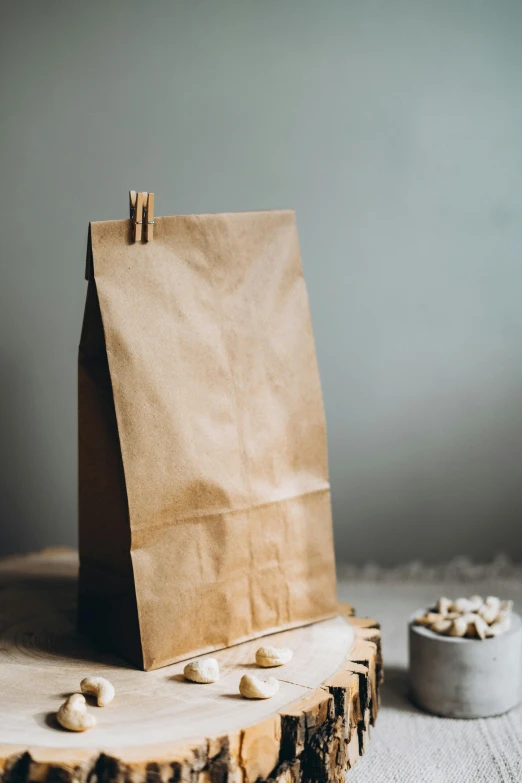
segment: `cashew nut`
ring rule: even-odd
[[[488,626],[488,636],[497,636],[502,634],[509,630],[511,623],[511,619],[509,615],[504,617],[490,626]]]
[[[489,627],[485,620],[481,617],[475,613],[474,618],[474,623],[476,632],[480,639],[484,639],[488,634]]]
[[[213,658],[207,658],[201,660],[193,661],[187,664],[184,669],[184,675],[186,679],[198,683],[212,683],[217,681],[220,675],[219,670],[219,666],[217,660]]]
[[[447,634],[450,630],[453,624],[452,619],[448,619],[444,618],[436,621],[430,625],[431,629],[436,633],[443,634]]]
[[[469,613],[473,611],[474,602],[469,599],[463,597],[455,600],[454,605],[456,611],[460,613]]]
[[[294,654],[290,648],[279,648],[271,646],[259,648],[256,652],[256,663],[262,667],[274,667],[283,665],[289,662]]]
[[[107,706],[114,698],[115,694],[115,690],[112,684],[105,678],[97,676],[92,676],[81,679],[80,688],[82,693],[96,696],[98,706],[101,707]]]
[[[59,723],[62,727],[71,731],[84,731],[95,726],[96,722],[95,717],[87,712],[87,707],[85,699],[83,695],[76,693],[70,696],[61,706],[58,711],[56,716]]]
[[[466,636],[471,637],[475,635],[482,639],[486,638],[488,627],[489,627],[485,620],[479,615],[475,613],[470,613],[463,616],[463,617],[467,622]]]
[[[422,625],[430,626],[434,623],[438,622],[446,618],[444,616],[442,613],[428,612],[414,619],[416,623]]]
[[[476,614],[483,604],[483,600],[481,596],[479,595],[474,595],[469,598],[470,605],[472,606],[471,611]]]
[[[500,599],[496,597],[492,596],[488,596],[486,600],[482,606],[479,610],[479,613],[485,621],[489,624],[494,623],[497,619],[500,609]]]
[[[273,677],[268,677],[267,680],[263,680],[253,675],[246,674],[240,679],[239,690],[242,696],[249,699],[268,699],[275,695],[279,689],[279,681]]]
[[[506,609],[501,609],[495,622],[488,626],[488,636],[497,636],[509,630],[511,626],[511,613],[510,608]],[[502,602],[502,604],[512,604],[512,602]]]
[[[415,623],[426,627],[439,634],[448,634],[453,636],[483,639],[503,633],[510,628],[513,601],[507,600],[501,601],[498,597],[488,596],[485,601],[478,595],[474,595],[469,598],[462,597],[453,601],[443,596],[436,602],[436,607],[426,610],[424,614],[415,618]]]
[[[450,636],[464,637],[467,633],[469,622],[466,614],[458,617],[452,621],[452,625],[450,629]]]
[[[445,616],[450,612],[453,606],[453,602],[449,599],[445,597],[440,597],[437,603],[437,611],[440,615]]]

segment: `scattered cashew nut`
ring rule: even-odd
[[[62,727],[71,731],[79,732],[96,726],[96,718],[87,712],[87,708],[86,701],[83,695],[76,693],[70,696],[61,706],[58,711],[56,716],[59,723]]]
[[[257,664],[262,667],[274,667],[283,665],[289,662],[294,654],[290,648],[279,648],[271,646],[258,648],[255,655]]]
[[[279,681],[273,677],[268,677],[267,680],[263,680],[253,675],[246,674],[240,679],[239,690],[242,696],[249,699],[268,699],[275,695],[279,689]]]
[[[81,693],[85,694],[94,695],[97,700],[97,706],[102,707],[107,706],[114,698],[115,694],[115,690],[112,684],[105,678],[97,676],[90,676],[83,679],[80,684]]]
[[[218,661],[214,658],[208,658],[190,662],[184,667],[184,675],[186,679],[198,683],[212,683],[217,681],[220,675]]]

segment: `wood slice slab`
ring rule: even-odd
[[[319,783],[344,780],[344,774],[366,749],[370,728],[377,715],[382,669],[379,626],[372,620],[355,618],[351,607],[340,604],[338,617],[215,652],[222,675],[217,683],[203,685],[187,682],[183,676],[184,662],[150,672],[137,671],[116,657],[99,650],[75,632],[77,554],[69,550],[47,550],[39,554],[0,561],[0,773],[3,783],[218,783],[248,783],[270,781],[285,783]],[[79,690],[80,679],[91,674],[107,677],[116,688],[116,699],[105,709],[90,701],[89,710],[97,719],[96,727],[84,733],[66,732],[56,722],[56,710],[68,695]],[[270,700],[243,700],[237,689],[243,673],[278,677],[280,692]],[[290,647],[295,655],[285,667],[260,670],[255,664],[255,650],[262,644]]]

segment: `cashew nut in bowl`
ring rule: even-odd
[[[97,700],[97,706],[102,707],[107,706],[114,698],[115,694],[115,690],[112,684],[105,678],[97,676],[91,676],[83,679],[80,684],[81,692],[84,694],[94,695]]]
[[[453,604],[452,600],[445,597],[440,597],[437,603],[437,612],[444,617],[451,611]]]
[[[249,699],[268,699],[275,695],[279,689],[279,681],[273,677],[268,677],[267,680],[262,680],[254,675],[244,674],[241,679],[239,686],[239,690],[242,696]]]
[[[436,633],[443,634],[448,634],[453,624],[453,620],[449,619],[443,619],[435,621],[431,625],[431,630]]]
[[[500,609],[501,603],[499,598],[492,596],[488,596],[483,604],[478,611],[480,615],[488,624],[492,624],[496,622]]]
[[[504,633],[510,628],[513,604],[513,600],[502,600],[495,596],[488,596],[484,601],[480,595],[473,595],[469,598],[461,597],[453,601],[445,597],[439,598],[436,604],[414,618],[414,624],[423,625],[435,633],[481,640]]]
[[[262,667],[274,667],[283,665],[289,662],[294,654],[290,648],[279,648],[271,646],[259,648],[256,652],[256,663]]]
[[[96,722],[95,717],[87,712],[87,708],[86,701],[83,695],[76,693],[73,694],[62,704],[57,713],[57,719],[60,725],[67,730],[79,732],[84,731],[95,726]]]
[[[489,626],[487,630],[487,635],[492,637],[501,635],[510,629],[511,625],[511,618],[509,614],[503,617],[502,617],[496,622]]]
[[[456,611],[460,613],[469,613],[473,611],[474,601],[463,597],[455,600],[454,605]]]
[[[470,625],[474,626],[477,636],[481,639],[485,639],[488,634],[489,627],[487,623],[480,615],[476,614],[471,615]],[[468,627],[468,634],[469,632],[469,625]]]
[[[463,637],[466,635],[468,628],[469,623],[467,615],[463,615],[458,617],[452,621],[452,625],[449,632],[451,636]]]
[[[185,678],[193,682],[206,684],[216,682],[220,677],[218,661],[213,658],[207,658],[201,660],[189,662],[184,669],[184,674]]]
[[[470,604],[472,608],[471,609],[472,612],[475,613],[479,610],[483,603],[483,598],[479,595],[472,595],[469,599]]]
[[[428,612],[423,615],[419,615],[419,616],[415,618],[416,624],[430,626],[434,623],[438,622],[446,618],[442,613]]]

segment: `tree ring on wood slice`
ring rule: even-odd
[[[150,672],[137,671],[114,656],[104,653],[75,633],[77,554],[69,550],[47,550],[38,554],[6,559],[0,562],[0,691],[3,700],[0,715],[0,771],[3,783],[52,783],[89,783],[96,778],[104,783],[175,783],[247,783],[266,780],[283,783],[343,781],[345,773],[366,749],[370,728],[377,716],[382,669],[379,626],[373,620],[356,618],[350,605],[339,605],[339,617],[265,637],[262,643],[291,648],[295,654],[289,663],[276,669],[258,669],[254,653],[261,643],[259,639],[212,653],[219,662],[221,675],[218,682],[206,685],[190,683],[183,676],[184,662]],[[81,735],[60,730],[55,718],[58,707],[70,693],[78,691],[81,679],[91,674],[106,677],[115,685],[116,697],[107,708],[97,708],[93,699],[88,708],[97,717],[97,726]],[[281,689],[271,700],[249,701],[239,696],[238,683],[243,673],[277,676]]]

